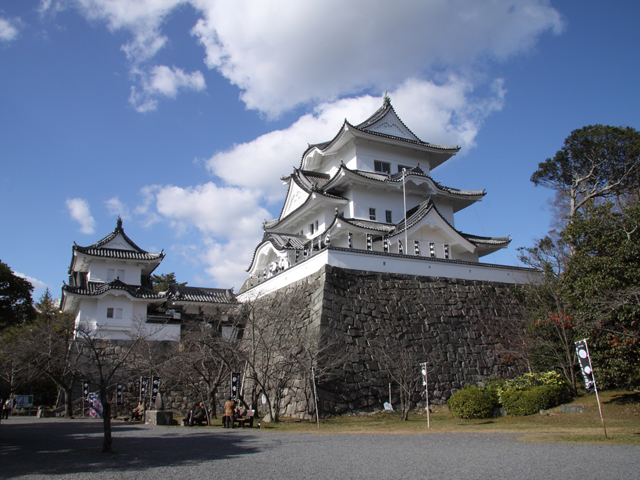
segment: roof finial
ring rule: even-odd
[[[117,219],[117,229],[122,229],[122,217],[119,215]]]
[[[390,104],[391,100],[389,96],[387,91],[385,91],[383,98],[383,105],[387,105]]]

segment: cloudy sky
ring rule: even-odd
[[[297,165],[307,144],[332,139],[346,117],[354,124],[363,121],[380,106],[386,91],[401,118],[424,141],[462,146],[462,153],[433,171],[432,177],[450,187],[488,190],[484,200],[457,215],[456,228],[468,233],[492,236],[512,235],[510,248],[483,259],[490,262],[517,266],[517,247],[527,246],[549,229],[549,192],[528,182],[538,163],[554,155],[572,130],[594,123],[640,127],[637,79],[640,5],[634,1],[460,0],[341,0],[44,0],[0,1],[0,209],[4,220],[0,242],[0,259],[36,285],[36,297],[48,286],[57,297],[69,264],[72,242],[88,246],[112,231],[120,214],[127,234],[144,249],[168,253],[157,273],[175,272],[179,280],[202,286],[241,287],[256,244],[262,237],[261,223],[279,214],[286,191],[279,179]]]

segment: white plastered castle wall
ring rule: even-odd
[[[375,172],[374,165],[375,160],[390,163],[390,174],[398,173],[398,166],[413,168],[419,165],[423,172],[428,175],[430,170],[429,161],[427,152],[421,152],[402,147],[383,144],[362,139],[356,139],[357,165],[356,169]]]
[[[383,273],[391,273],[472,280],[496,282],[511,284],[522,284],[540,281],[540,273],[530,269],[462,261],[456,262],[446,261],[424,257],[417,258],[410,256],[397,257],[390,255],[376,254],[353,250],[348,251],[331,249],[327,249],[317,253],[308,259],[238,295],[237,299],[242,302],[254,299],[278,290],[292,283],[302,279],[316,272],[326,264],[342,268]]]
[[[91,263],[88,273],[87,281],[94,282],[108,282],[117,278],[124,283],[132,285],[140,285],[141,277],[141,267],[124,262],[112,261],[107,261],[99,259],[94,259]],[[112,270],[113,278],[110,279],[109,270]],[[123,271],[125,275],[123,275],[118,271]]]

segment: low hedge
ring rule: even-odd
[[[485,418],[492,418],[494,409],[499,406],[497,395],[495,389],[481,388],[470,386],[453,394],[446,403],[452,413],[457,416],[464,419]]]
[[[517,416],[531,415],[537,413],[541,410],[555,407],[565,402],[571,398],[570,390],[564,385],[543,385],[524,390],[507,389],[502,392],[500,397],[502,405],[509,414]]]

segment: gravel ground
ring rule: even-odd
[[[2,421],[0,428],[0,478],[123,479],[163,478],[200,480],[207,479],[403,479],[640,479],[640,448],[629,446],[601,446],[521,443],[512,440],[515,435],[493,434],[361,435],[284,434],[255,429],[235,430],[171,427],[155,427],[113,423],[114,454],[101,454],[102,428],[100,421],[52,419],[14,418]]]

